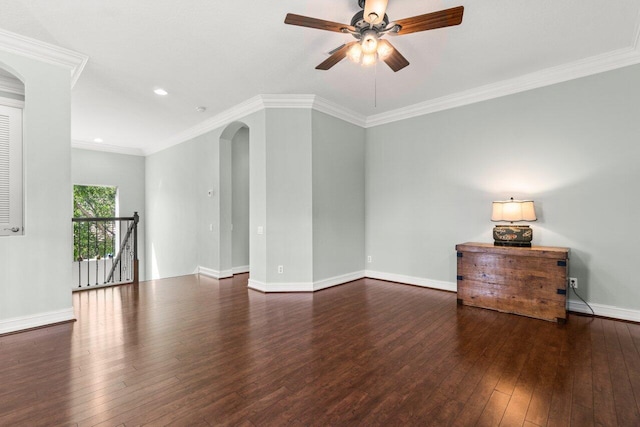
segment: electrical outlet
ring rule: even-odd
[[[368,255],[370,256],[367,256],[367,261],[368,263],[372,263],[372,256]]]
[[[278,268],[278,273],[281,274],[283,273],[283,265],[279,265]]]
[[[578,279],[576,278],[570,277],[569,280],[569,286],[572,288],[577,289],[578,287]]]

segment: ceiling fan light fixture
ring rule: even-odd
[[[379,58],[383,60],[387,58],[394,51],[388,43],[378,43],[377,50],[377,54]]]
[[[365,54],[371,54],[376,52],[378,45],[378,38],[376,32],[372,30],[369,30],[364,32],[361,40],[362,50]]]
[[[361,45],[359,43],[355,43],[347,52],[347,56],[352,62],[356,63],[360,63],[363,54]]]
[[[365,53],[362,57],[362,59],[361,64],[364,66],[368,66],[373,65],[376,61],[376,53]]]
[[[364,11],[364,20],[372,25],[376,25],[380,23],[384,18],[388,2],[388,0],[365,0]]]

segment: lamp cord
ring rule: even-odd
[[[595,316],[595,313],[592,307],[578,294],[575,288],[570,286],[576,296],[589,308],[591,312],[591,316]],[[586,315],[584,314],[583,314],[581,315]]]

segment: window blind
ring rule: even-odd
[[[19,235],[23,234],[23,219],[22,154],[22,109],[4,105],[0,105],[0,236]]]
[[[8,224],[10,221],[10,184],[11,180],[10,173],[10,140],[9,117],[5,115],[0,115],[0,224]]]

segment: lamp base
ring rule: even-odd
[[[496,225],[493,230],[494,246],[526,247],[531,247],[532,235],[532,231],[528,225],[517,226],[509,225]]]

